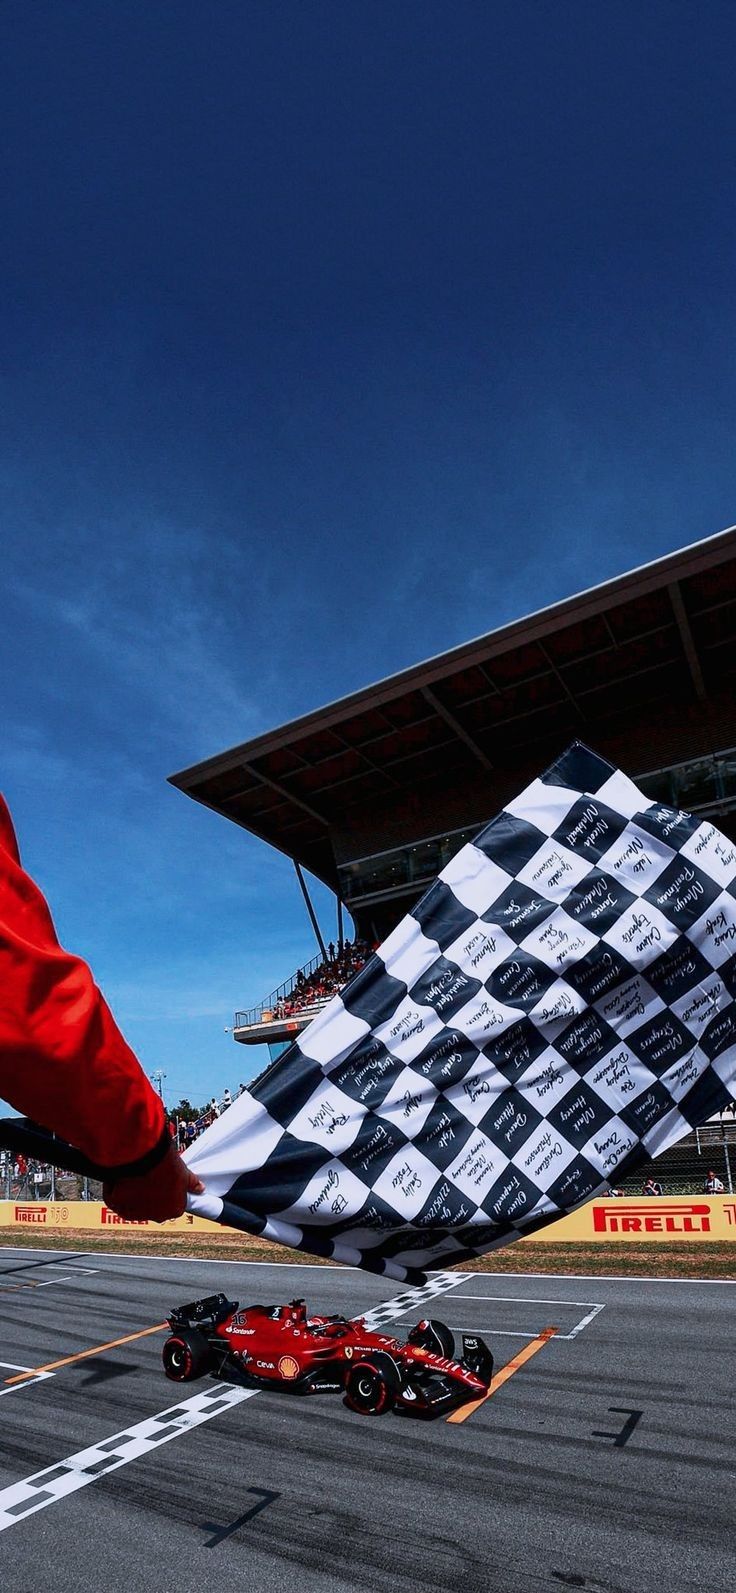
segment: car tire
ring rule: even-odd
[[[171,1381],[182,1382],[193,1381],[205,1375],[211,1366],[211,1356],[210,1347],[204,1335],[196,1329],[181,1329],[169,1337],[164,1344],[162,1351],[162,1358],[165,1374]]]
[[[401,1374],[393,1358],[385,1352],[378,1351],[354,1363],[350,1368],[346,1377],[344,1403],[352,1410],[363,1415],[384,1415],[393,1408],[401,1386]]]
[[[407,1342],[415,1348],[420,1348],[449,1360],[453,1360],[455,1356],[455,1344],[452,1332],[444,1323],[436,1319],[428,1319],[421,1322],[409,1333]]]

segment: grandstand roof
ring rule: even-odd
[[[390,806],[409,812],[418,795],[492,776],[494,770],[553,757],[570,738],[588,739],[601,750],[644,706],[655,721],[658,704],[706,706],[736,671],[736,526],[445,652],[170,777],[176,787],[265,840],[336,888],[335,829],[364,828],[366,812]]]

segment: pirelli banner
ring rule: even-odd
[[[567,1243],[713,1242],[736,1241],[736,1196],[667,1196],[631,1199],[622,1197],[594,1200],[536,1233],[519,1243]],[[0,1201],[0,1226],[35,1230],[81,1229],[132,1235],[145,1228],[162,1235],[166,1230],[207,1232],[213,1238],[211,1221],[189,1214],[163,1224],[125,1221],[103,1204],[95,1202],[5,1201]]]
[[[736,1197],[665,1196],[640,1198],[619,1197],[594,1200],[521,1243],[617,1242],[736,1242]]]
[[[166,1230],[212,1232],[212,1223],[190,1213],[162,1224],[145,1221],[127,1221],[100,1202],[70,1201],[61,1202],[0,1200],[0,1227],[24,1227],[28,1229],[81,1229],[114,1232],[132,1232],[150,1228],[154,1233]]]

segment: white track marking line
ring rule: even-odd
[[[535,1330],[504,1330],[488,1324],[484,1325],[456,1325],[448,1324],[450,1331],[457,1335],[465,1333],[479,1334],[491,1337],[516,1337],[530,1340],[537,1336]],[[555,1333],[554,1340],[560,1342],[572,1342],[584,1328],[603,1307],[599,1307],[580,1323],[568,1334]]]
[[[43,1283],[38,1283],[33,1286],[37,1289],[44,1288],[66,1283],[73,1283],[75,1280],[75,1274],[71,1273],[60,1277],[56,1277]],[[92,1269],[85,1269],[86,1273],[90,1273]],[[95,1272],[99,1269],[94,1269]]]
[[[163,1445],[184,1435],[228,1409],[254,1396],[258,1391],[222,1384],[215,1389],[203,1392],[81,1450],[0,1491],[0,1532],[117,1469]]]
[[[587,1315],[580,1320],[567,1336],[568,1338],[573,1339],[583,1331],[605,1307],[603,1304],[592,1305]]]
[[[0,1397],[21,1391],[53,1376],[52,1372],[38,1372],[36,1376],[16,1385],[0,1389]],[[7,1363],[0,1360],[0,1369],[6,1369],[19,1372],[29,1372],[33,1369],[17,1363]]]
[[[83,1449],[0,1491],[0,1532],[148,1453],[164,1444],[189,1432],[223,1412],[255,1396],[262,1389],[248,1389],[218,1381],[214,1387]],[[458,1285],[462,1275],[446,1273],[434,1275],[428,1283],[385,1302],[362,1316],[367,1326],[373,1329]]]
[[[511,1303],[521,1303],[525,1305],[548,1304],[578,1309],[587,1305],[590,1309],[567,1334],[556,1333],[553,1338],[559,1342],[568,1342],[576,1338],[595,1318],[605,1308],[605,1304],[588,1302],[524,1296],[472,1295],[461,1293],[455,1295],[456,1300],[470,1300],[490,1305],[496,1302]],[[491,1326],[487,1327],[452,1327],[451,1331],[457,1333],[472,1332],[527,1338],[535,1336],[519,1330],[504,1330]]]
[[[76,1276],[97,1275],[101,1269],[84,1267],[74,1268],[71,1263],[50,1263],[53,1269],[67,1267],[66,1272],[61,1276],[55,1275],[42,1282],[21,1275],[16,1283],[11,1280],[18,1274],[24,1274],[27,1270],[25,1266],[16,1267],[5,1273],[0,1274],[0,1293],[10,1293],[37,1290],[66,1283],[74,1283]]]
[[[502,1296],[485,1294],[479,1295],[462,1294],[459,1298],[486,1302],[501,1301],[505,1302],[537,1304],[553,1304],[576,1307],[594,1304],[591,1302],[565,1300],[558,1298],[549,1298],[526,1296]]]

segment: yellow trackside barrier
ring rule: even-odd
[[[101,1232],[131,1231],[147,1227],[156,1232],[165,1230],[188,1231],[212,1231],[212,1223],[206,1219],[189,1214],[162,1224],[144,1221],[126,1221],[100,1202],[88,1201],[22,1201],[2,1200],[0,1204],[0,1227],[15,1227],[38,1231],[42,1228],[50,1230],[66,1228],[96,1230]]]
[[[711,1242],[736,1241],[736,1196],[693,1196],[618,1197],[595,1200],[530,1237],[529,1242],[567,1243],[572,1242],[685,1242],[696,1241]]]
[[[689,1242],[736,1242],[736,1196],[678,1196],[597,1199],[529,1237],[528,1243]],[[206,1219],[189,1214],[162,1224],[126,1221],[99,1202],[68,1201],[58,1202],[0,1200],[0,1227],[24,1228],[28,1230],[83,1229],[104,1232],[131,1232],[148,1226],[154,1233],[166,1230],[212,1232],[213,1224]]]

